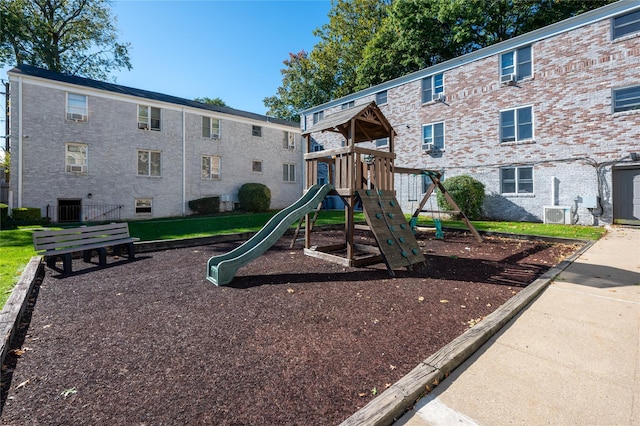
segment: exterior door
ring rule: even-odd
[[[640,168],[622,168],[613,170],[613,215],[614,223],[636,225],[640,225]]]
[[[58,199],[58,222],[81,222],[81,199]]]

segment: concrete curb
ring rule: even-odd
[[[0,327],[2,339],[2,345],[0,353],[0,360],[3,364],[6,356],[11,344],[11,341],[19,327],[21,319],[25,312],[27,306],[28,298],[37,280],[44,276],[44,266],[41,256],[34,256],[30,260],[21,275],[18,282],[13,289],[0,314]]]
[[[455,339],[428,358],[373,400],[343,422],[341,426],[365,425],[370,426],[389,425],[402,416],[406,410],[415,404],[417,400],[432,390],[439,382],[468,358],[494,335],[516,315],[540,295],[547,286],[578,257],[595,243],[591,241],[578,241],[584,245],[572,255],[548,271],[525,288],[476,325]]]

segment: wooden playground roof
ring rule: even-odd
[[[352,120],[355,125],[354,143],[365,142],[390,137],[395,132],[390,124],[377,106],[375,102],[370,103],[356,106],[330,115],[325,118],[302,133],[305,135],[315,132],[320,132],[331,131],[340,133],[348,140]]]

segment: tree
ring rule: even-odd
[[[289,54],[289,58],[283,62],[285,66],[281,71],[283,78],[283,85],[277,89],[277,94],[262,101],[269,109],[268,114],[284,119],[297,120],[302,109],[323,103],[335,98],[344,96],[356,90],[356,68],[362,59],[365,47],[374,36],[386,16],[390,0],[332,0],[332,8],[329,13],[329,23],[313,31],[320,40],[309,54],[303,51]]]
[[[227,105],[222,99],[218,97],[214,98],[203,97],[199,97],[194,99],[194,101],[202,103],[209,105],[223,106],[227,106]]]
[[[111,14],[110,0],[4,0],[0,6],[0,65],[26,64],[64,73],[102,80],[106,80],[112,70],[124,68],[132,69],[128,51],[129,43],[118,43],[115,24],[116,20]]]
[[[615,0],[594,0],[586,2],[571,0],[405,0],[394,2],[380,31],[367,47],[362,62],[358,65],[357,89],[381,83],[517,36],[602,6]]]

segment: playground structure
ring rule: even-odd
[[[217,285],[225,285],[231,282],[237,270],[263,253],[279,239],[291,225],[298,221],[291,244],[293,248],[302,224],[306,222],[304,254],[344,265],[356,267],[384,262],[390,275],[394,275],[394,270],[404,267],[410,269],[417,264],[424,264],[426,260],[413,233],[413,228],[407,221],[395,196],[394,173],[425,174],[433,181],[412,217],[412,224],[423,210],[427,200],[436,188],[442,191],[449,204],[456,209],[445,213],[461,215],[467,226],[477,240],[483,240],[440,182],[441,173],[435,171],[394,167],[394,142],[395,132],[375,103],[366,104],[336,113],[323,120],[303,133],[306,145],[305,164],[306,181],[304,195],[292,205],[273,216],[261,230],[245,243],[228,253],[210,258],[207,265],[207,279]],[[322,246],[312,245],[312,228],[323,201],[328,194],[340,196],[344,204],[345,218],[344,243]],[[346,140],[341,147],[311,153],[311,133],[333,131]],[[378,246],[355,243],[355,229],[372,231]],[[317,184],[320,164],[327,165],[329,183],[322,185]],[[361,205],[366,219],[366,225],[355,223],[354,214],[357,205]],[[378,150],[374,141],[384,139],[388,142],[384,148]]]
[[[362,266],[370,264],[384,262],[389,272],[402,267],[412,268],[415,264],[424,264],[425,258],[395,197],[394,180],[394,143],[395,131],[374,102],[332,114],[302,133],[306,144],[305,165],[306,187],[311,187],[317,183],[320,164],[327,164],[329,182],[335,188],[331,193],[339,196],[344,203],[345,219],[344,243],[321,247],[312,245],[311,217],[305,216],[305,254],[349,266]],[[317,132],[336,132],[339,139],[344,138],[344,146],[311,153],[312,134]],[[356,229],[370,230],[376,239],[377,247],[355,243],[354,233]],[[354,220],[355,207],[361,203],[368,225],[357,225]],[[375,148],[375,140],[386,139],[387,143],[384,149]]]

